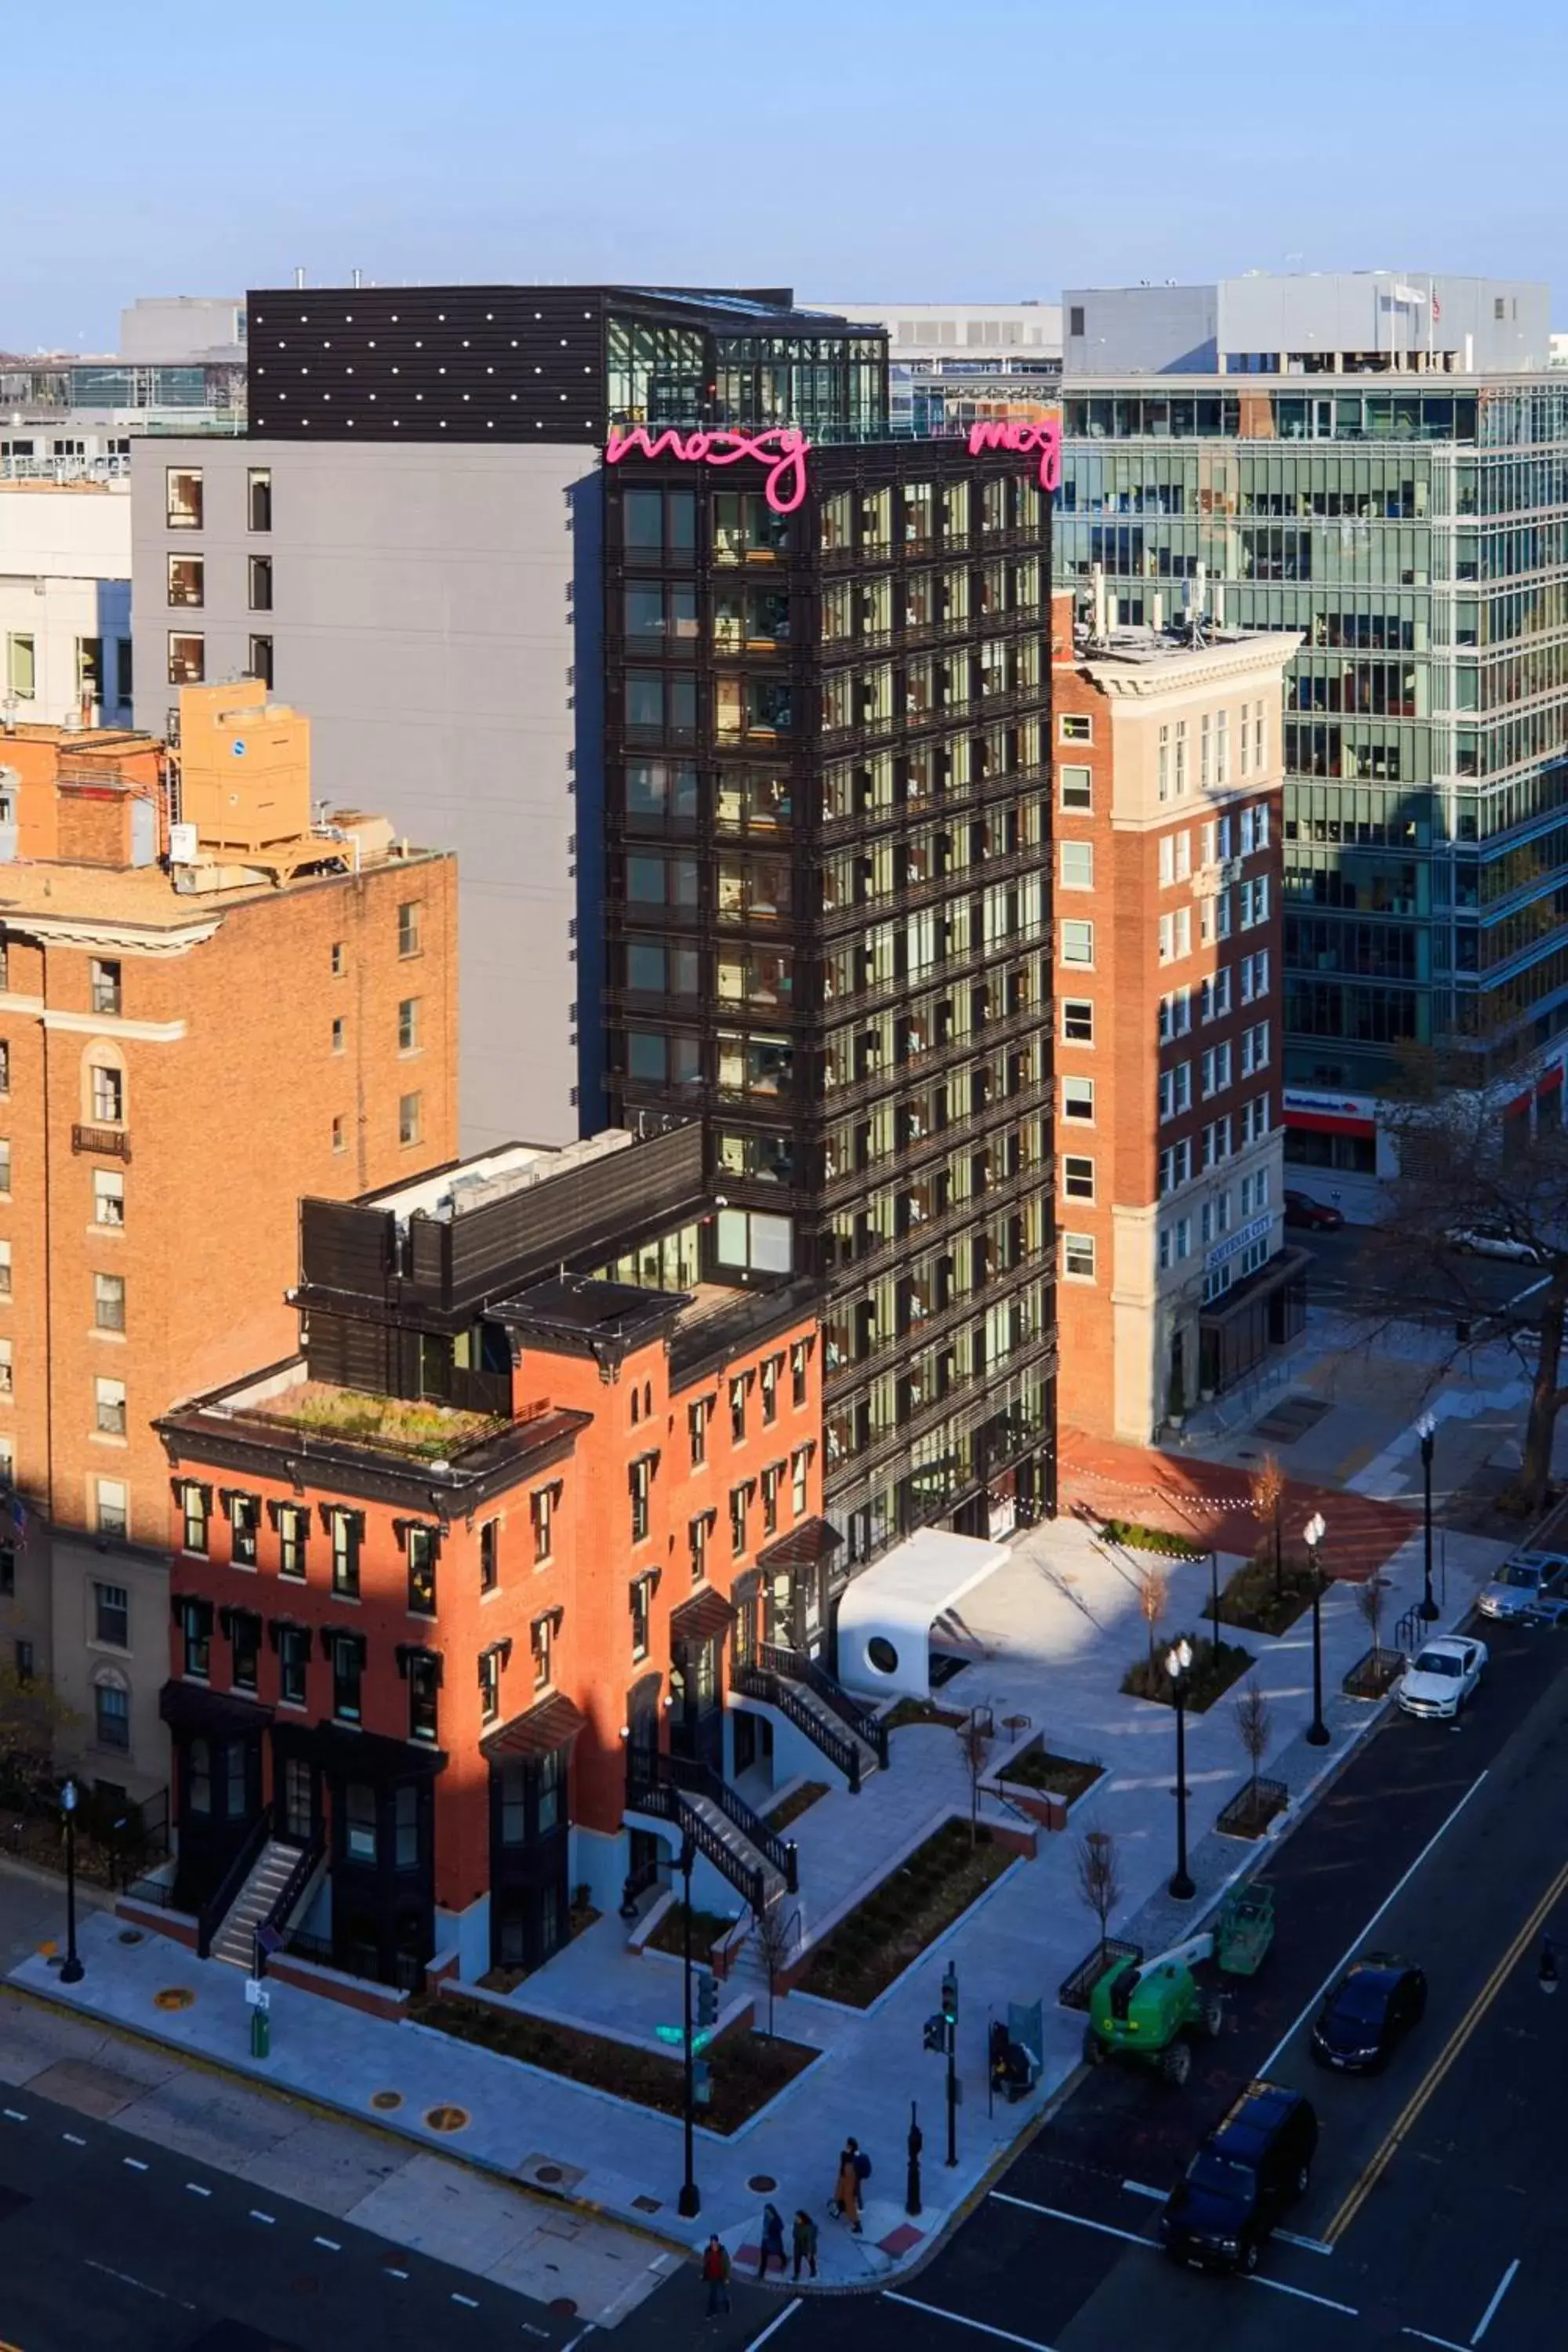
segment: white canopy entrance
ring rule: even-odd
[[[930,1697],[930,1638],[933,1625],[1010,1558],[1005,1546],[942,1530],[927,1529],[915,1534],[851,1580],[839,1600],[837,1625],[837,1677],[847,1690],[877,1697]]]

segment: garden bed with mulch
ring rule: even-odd
[[[1172,1702],[1172,1679],[1165,1666],[1165,1656],[1177,1639],[1187,1639],[1194,1655],[1185,1680],[1185,1708],[1190,1713],[1202,1714],[1256,1663],[1246,1647],[1193,1634],[1162,1640],[1153,1659],[1142,1655],[1127,1669],[1120,1686],[1122,1693],[1170,1706]]]
[[[508,2057],[675,2117],[683,2115],[684,2071],[679,2060],[519,2012],[510,2012],[456,1996],[432,1994],[417,1997],[409,2007],[412,2020]],[[703,2053],[710,2072],[711,2101],[699,2115],[703,2126],[721,2134],[731,2134],[781,2092],[820,2055],[816,2050],[747,2030],[714,2042]]]
[[[684,1958],[685,1905],[679,1897],[667,1907],[650,1934],[643,1939],[643,1950],[656,1950],[679,1958]],[[705,1964],[712,1946],[728,1935],[736,1924],[732,1917],[713,1914],[694,1906],[691,1914],[691,1945],[694,1960]]]
[[[1256,1782],[1249,1780],[1220,1811],[1215,1825],[1221,1834],[1249,1839],[1264,1836],[1273,1820],[1289,1807],[1289,1790],[1285,1783],[1259,1777]]]
[[[1099,1521],[1095,1532],[1104,1538],[1126,1549],[1150,1552],[1184,1561],[1197,1561],[1206,1557],[1206,1550],[1189,1538],[1163,1528],[1113,1517]]]
[[[1015,1853],[992,1841],[984,1826],[973,1843],[969,1823],[954,1818],[929,1838],[829,1932],[812,1953],[796,1982],[797,1990],[853,2007],[867,2008],[1013,1864]]]
[[[906,1696],[898,1700],[883,1719],[886,1729],[889,1731],[912,1725],[934,1725],[952,1728],[960,1727],[967,1719],[965,1712],[940,1706],[932,1700]]]
[[[1037,1745],[1028,1748],[998,1769],[998,1782],[1018,1784],[1030,1790],[1057,1796],[1069,1805],[1089,1790],[1102,1774],[1105,1768],[1100,1764],[1057,1755]]]
[[[767,1809],[763,1817],[770,1829],[776,1833],[784,1831],[829,1791],[829,1784],[807,1781],[784,1798],[776,1804]]]
[[[1344,1694],[1353,1698],[1374,1701],[1384,1697],[1405,1669],[1406,1661],[1402,1651],[1375,1646],[1363,1654],[1342,1677],[1342,1687]]]
[[[1288,1630],[1310,1605],[1313,1578],[1308,1563],[1284,1559],[1277,1586],[1271,1544],[1233,1572],[1220,1594],[1220,1622],[1269,1635],[1278,1635]]]

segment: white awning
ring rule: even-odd
[[[930,1697],[930,1636],[932,1625],[1010,1559],[1006,1547],[936,1528],[918,1532],[849,1581],[838,1602],[837,1631],[838,1679],[847,1690],[875,1696]]]

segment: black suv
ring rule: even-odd
[[[1318,2138],[1318,2123],[1311,2105],[1300,2093],[1279,2085],[1255,2081],[1243,2092],[1197,2153],[1161,2215],[1160,2230],[1166,2250],[1175,2259],[1198,2268],[1256,2270],[1262,2244],[1289,2205],[1305,2193]]]

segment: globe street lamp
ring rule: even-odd
[[[1440,1615],[1432,1588],[1433,1552],[1432,1473],[1436,1424],[1430,1411],[1422,1413],[1415,1424],[1419,1438],[1424,1476],[1424,1528],[1425,1543],[1424,1564],[1424,1595],[1419,1607],[1422,1620],[1433,1622]]]
[[[60,1790],[60,1799],[65,1832],[67,1890],[67,1955],[60,1972],[60,1982],[71,1984],[80,1981],[84,1974],[84,1969],[77,1948],[76,1929],[75,1844],[75,1817],[78,1802],[78,1791],[74,1780],[68,1779]]]
[[[1313,1660],[1313,1716],[1305,1736],[1309,1744],[1320,1747],[1330,1743],[1331,1735],[1323,1720],[1322,1706],[1321,1616],[1320,1607],[1323,1580],[1319,1563],[1319,1548],[1326,1532],[1326,1524],[1321,1513],[1315,1513],[1303,1528],[1303,1538],[1308,1548],[1310,1565]]]
[[[1196,1889],[1187,1868],[1185,1761],[1184,1757],[1184,1712],[1187,1689],[1186,1678],[1194,1658],[1191,1645],[1184,1637],[1168,1653],[1164,1663],[1172,1685],[1172,1695],[1176,1715],[1176,1749],[1177,1853],[1175,1872],[1169,1883],[1170,1896],[1180,1901],[1192,1900]]]

